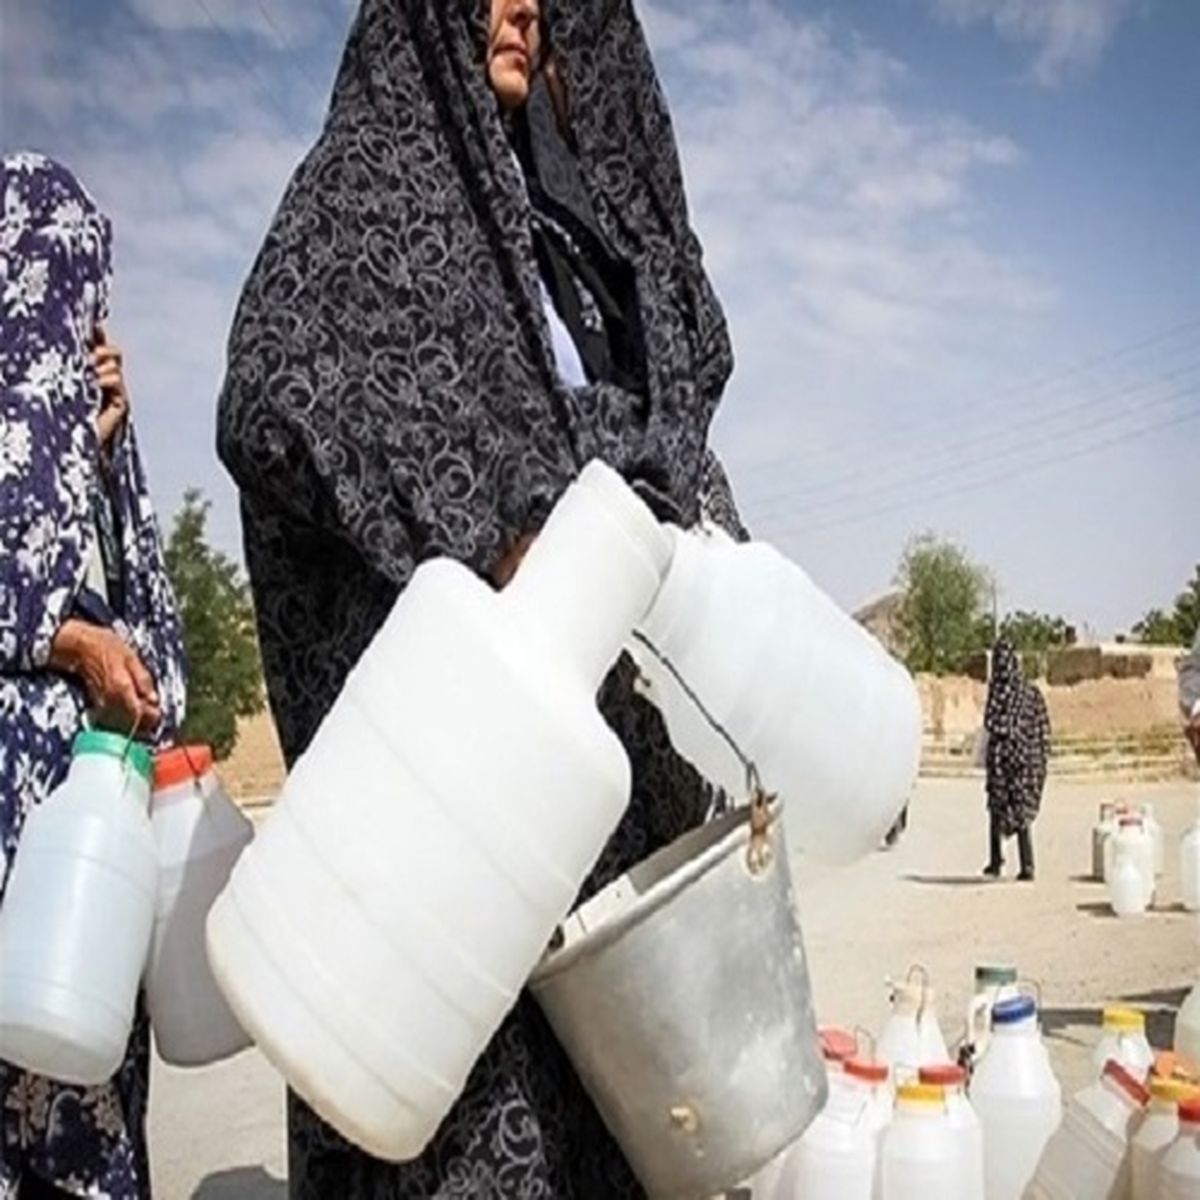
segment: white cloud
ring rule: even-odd
[[[945,21],[964,26],[985,22],[992,23],[1000,36],[1009,41],[1032,44],[1035,49],[1032,74],[1043,86],[1053,86],[1072,74],[1088,69],[1098,62],[1118,28],[1135,10],[1140,0],[932,0],[935,13]]]

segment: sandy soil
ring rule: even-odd
[[[1186,783],[1133,786],[1051,784],[1036,832],[1039,871],[1037,884],[982,883],[977,874],[986,853],[980,785],[969,781],[923,782],[914,800],[908,834],[897,848],[840,871],[797,860],[798,898],[821,1021],[877,1029],[885,1016],[885,976],[899,976],[914,962],[927,967],[941,992],[941,1024],[949,1041],[959,1037],[975,962],[1009,960],[1041,985],[1048,1043],[1066,1090],[1084,1082],[1103,1004],[1119,1000],[1146,1008],[1152,1040],[1166,1046],[1172,1037],[1174,1012],[1200,968],[1200,925],[1178,907],[1179,883],[1174,845],[1200,809],[1200,788]],[[250,1052],[216,1068],[194,1072],[171,1071],[156,1064],[151,1107],[151,1136],[157,1200],[285,1200],[282,1087],[257,1054]],[[1152,802],[1168,837],[1167,875],[1160,883],[1158,911],[1136,921],[1118,921],[1107,912],[1103,887],[1083,878],[1090,866],[1090,830],[1099,800],[1113,797]]]

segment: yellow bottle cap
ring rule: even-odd
[[[1126,1031],[1145,1031],[1145,1014],[1139,1010],[1122,1007],[1110,1007],[1104,1009],[1103,1018],[1103,1024],[1106,1029]]]
[[[945,1101],[945,1088],[940,1085],[913,1083],[904,1083],[897,1088],[896,1097],[899,1102],[933,1105],[942,1105]]]

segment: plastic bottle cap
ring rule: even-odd
[[[1140,827],[1143,823],[1142,817],[1133,815],[1125,815],[1120,818],[1118,823],[1121,828],[1124,828],[1136,826]]]
[[[945,1103],[945,1089],[937,1085],[922,1083],[906,1083],[898,1086],[896,1095],[897,1101],[926,1105],[940,1105]]]
[[[202,777],[213,769],[214,757],[210,746],[197,744],[176,747],[159,752],[154,759],[154,787],[156,791],[165,789]]]
[[[977,965],[974,974],[976,986],[1000,986],[1016,984],[1018,977],[1017,967],[1001,965]]]
[[[1035,1000],[1029,996],[1019,996],[996,1004],[992,1011],[992,1020],[994,1025],[1006,1026],[1018,1023],[1036,1015],[1037,1009]]]
[[[853,1033],[838,1027],[826,1027],[819,1030],[819,1037],[824,1058],[828,1061],[839,1063],[843,1063],[854,1056],[857,1051],[857,1041]]]
[[[1153,1099],[1176,1104],[1195,1099],[1200,1099],[1200,1085],[1192,1084],[1180,1079],[1151,1077],[1149,1084],[1150,1095]]]
[[[123,735],[101,730],[84,730],[77,735],[73,743],[72,756],[101,755],[127,761],[132,768],[148,783],[153,779],[153,760],[150,752],[144,745],[131,741]]]
[[[920,1067],[919,1072],[919,1082],[923,1084],[937,1086],[944,1088],[956,1088],[964,1086],[966,1081],[966,1072],[964,1068],[956,1064],[949,1063]]]
[[[886,1064],[859,1059],[850,1059],[844,1065],[844,1071],[849,1076],[873,1084],[881,1084],[887,1082],[890,1073],[889,1068]]]
[[[1173,1051],[1160,1051],[1155,1055],[1154,1074],[1164,1078],[1181,1078],[1184,1082],[1200,1084],[1200,1065]]]
[[[1182,1101],[1179,1105],[1179,1119],[1182,1124],[1186,1124],[1200,1126],[1200,1098]]]
[[[1103,1010],[1103,1024],[1106,1029],[1143,1032],[1145,1028],[1145,1014],[1138,1010],[1125,1007],[1110,1007]]]
[[[1123,1065],[1115,1059],[1109,1059],[1105,1064],[1102,1074],[1104,1078],[1112,1079],[1124,1092],[1140,1106],[1144,1106],[1148,1102],[1149,1093],[1143,1083],[1138,1079]]]

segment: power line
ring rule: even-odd
[[[876,507],[815,523],[800,523],[771,529],[771,537],[775,540],[801,533],[816,533],[859,523],[901,511],[921,503],[950,498],[1067,462],[1073,461],[1168,429],[1178,427],[1200,419],[1200,408],[1160,421],[1151,423],[1069,451],[1017,465],[999,472],[931,493],[907,497],[894,504]],[[1194,392],[1189,397],[1200,397],[1200,392]]]
[[[996,409],[1010,397],[1024,397],[1015,404],[1005,404],[1006,415],[1022,411],[1079,382],[1088,383],[1088,376],[1100,368],[1143,356],[1145,351],[1170,343],[1200,328],[1200,316],[1195,316],[1132,343],[1111,349],[1077,364],[1047,372],[1028,381],[1008,384],[996,391],[983,394],[974,402],[962,401],[955,409],[957,415],[987,409]],[[936,432],[935,420],[921,414],[910,420],[893,421],[875,431],[892,439],[902,433]],[[848,459],[858,451],[856,440],[842,442],[826,448],[817,455],[816,460]],[[754,464],[753,471],[767,475],[773,468],[787,467],[793,471],[799,468],[794,455],[783,455]],[[1179,350],[1190,351],[1195,347],[1195,339],[1187,336],[1175,350],[1166,350],[1169,355]],[[753,489],[747,489],[745,495],[753,495]]]
[[[974,464],[972,456],[963,457],[963,451],[975,446],[987,444],[994,450],[996,440],[1002,443],[1021,430],[1040,430],[1042,436],[1051,436],[1051,427],[1079,412],[1093,413],[1115,402],[1124,402],[1137,395],[1196,375],[1200,368],[1200,358],[1161,377],[1118,388],[1107,396],[1089,396],[1022,422],[1008,423],[999,429],[982,431],[963,439],[939,442],[930,454],[897,461],[896,466],[916,467],[888,483],[867,491],[867,495],[882,494],[911,482],[929,478],[931,465],[951,457],[956,460],[949,469],[933,470],[932,475],[955,473]],[[769,518],[782,508],[790,508],[803,497],[816,495],[818,499],[803,506],[801,511],[810,511],[863,497],[856,487],[845,494],[844,484],[860,484],[864,476],[893,473],[875,471],[867,464],[824,485],[803,485],[794,489],[783,489],[762,498],[767,502],[765,510],[752,499],[745,500],[746,508],[755,507],[762,517]],[[1163,399],[1171,400],[1176,393],[1137,406],[1138,408],[1152,407]],[[1109,421],[1131,414],[1126,403],[1122,411],[1105,419]],[[985,455],[984,462],[993,456]]]

